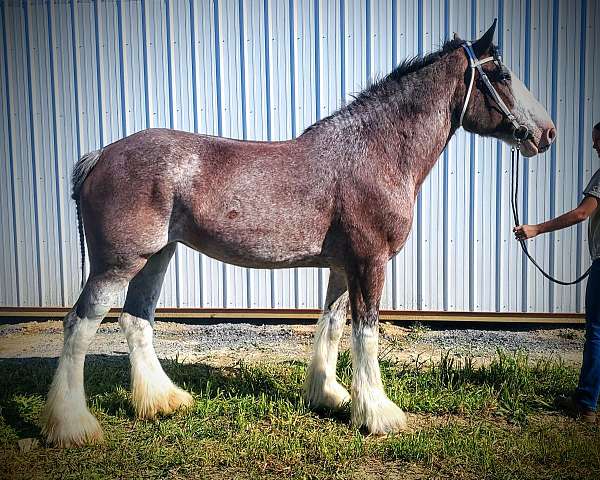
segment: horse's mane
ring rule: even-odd
[[[305,132],[311,131],[325,123],[329,123],[337,118],[346,117],[354,113],[358,113],[361,108],[368,109],[373,100],[378,100],[394,92],[399,84],[409,75],[422,69],[432,64],[460,47],[465,41],[457,38],[444,42],[440,49],[424,56],[419,55],[407,58],[388,74],[382,78],[374,81],[362,91],[356,95],[352,95],[354,100],[341,108],[327,117],[319,120],[312,125],[306,128]],[[499,52],[496,46],[492,45],[489,52],[495,57],[498,57]]]
[[[440,49],[425,56],[418,55],[404,60],[383,79],[386,80],[393,80],[397,81],[409,74],[419,70],[433,63],[447,54],[452,52],[462,45],[465,41],[458,39],[454,39],[445,42]]]

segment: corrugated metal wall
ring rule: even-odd
[[[549,153],[524,162],[521,207],[524,222],[537,222],[576,206],[584,183],[600,165],[591,148],[591,128],[600,118],[600,95],[593,90],[600,80],[600,6],[597,0],[404,0],[190,0],[22,1],[0,0],[0,158],[2,173],[0,180],[1,277],[0,306],[69,306],[79,292],[79,253],[74,206],[69,197],[69,177],[74,161],[84,153],[139,130],[159,126],[248,139],[275,140],[293,137],[314,121],[330,113],[373,78],[387,72],[403,58],[433,51],[456,30],[463,38],[476,38],[498,17],[498,40],[506,62],[525,82],[557,121],[559,140]],[[382,308],[431,310],[563,312],[582,311],[584,288],[551,286],[526,263],[512,238],[509,202],[510,160],[508,148],[493,140],[458,133],[426,181],[418,202],[413,231],[404,250],[390,262]],[[167,275],[160,305],[176,307],[229,307],[318,308],[328,283],[326,269],[248,270],[223,264],[180,246]],[[589,264],[585,225],[537,239],[531,246],[532,253],[556,276],[571,279]]]

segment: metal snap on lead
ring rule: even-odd
[[[522,125],[518,127],[513,131],[513,136],[516,140],[520,142],[525,140],[529,137],[530,133],[528,128]]]

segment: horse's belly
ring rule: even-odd
[[[322,263],[322,247],[324,235],[318,229],[302,228],[298,225],[289,225],[287,229],[283,224],[269,226],[245,225],[237,225],[233,222],[220,222],[212,223],[206,221],[192,228],[188,228],[176,239],[209,256],[224,262],[240,266],[254,268],[282,268],[302,266],[316,266]]]

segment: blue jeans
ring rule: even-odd
[[[588,409],[595,411],[600,393],[600,260],[595,260],[593,264],[588,280],[586,292],[586,331],[583,358],[578,387],[576,391],[576,398],[579,404]]]

